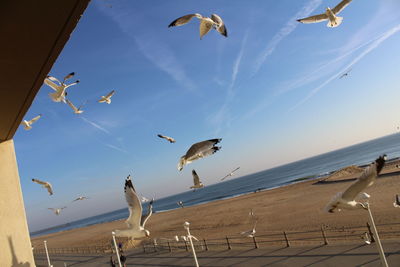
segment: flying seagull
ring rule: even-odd
[[[141,202],[143,203],[151,201],[150,200],[150,199],[147,198],[142,195],[141,196]]]
[[[43,188],[46,188],[49,194],[49,195],[53,195],[53,192],[52,187],[50,183],[46,182],[36,179],[32,179],[32,181],[38,184],[42,185]]]
[[[100,100],[97,101],[100,103],[105,103],[110,104],[111,102],[111,97],[114,95],[115,91],[116,90],[113,90],[105,96],[102,96]]]
[[[351,70],[350,68],[348,71],[342,74],[339,78],[340,79],[345,78],[343,77],[347,77]]]
[[[185,165],[190,163],[196,160],[213,154],[222,148],[214,145],[218,143],[223,139],[211,139],[209,140],[208,140],[196,143],[191,146],[184,156],[181,157],[177,167],[179,171],[181,171]]]
[[[161,138],[165,139],[171,143],[175,143],[176,142],[174,138],[166,136],[160,134],[156,135]]]
[[[81,196],[72,201],[73,202],[81,200],[85,200],[86,198],[86,200],[90,198],[83,196]]]
[[[182,201],[178,201],[177,204],[182,208],[184,208],[184,205]]]
[[[82,109],[81,111],[81,109],[83,105],[82,105],[77,108],[76,107],[70,100],[66,99],[66,103],[72,108],[75,114],[80,114],[84,112]]]
[[[199,188],[203,188],[204,186],[200,180],[200,179],[195,170],[192,170],[193,181],[194,185],[190,187],[190,189],[194,189],[194,190]]]
[[[61,211],[62,210],[68,207],[63,207],[61,208],[48,208],[48,209],[53,211],[56,215],[59,215]]]
[[[342,209],[358,209],[362,208],[366,209],[365,204],[355,200],[360,194],[365,189],[373,184],[384,166],[385,165],[386,155],[382,155],[377,159],[366,168],[356,182],[354,183],[343,192],[338,193],[331,201],[327,206],[326,210],[331,213],[335,212],[336,210],[340,211]]]
[[[395,202],[393,204],[394,207],[399,208],[400,208],[400,197],[397,193],[395,197]]]
[[[128,204],[130,215],[126,221],[128,228],[124,230],[114,230],[116,236],[123,237],[137,238],[146,237],[150,237],[150,232],[144,228],[145,224],[150,217],[152,213],[152,200],[149,204],[149,208],[147,216],[142,216],[142,205],[140,200],[133,186],[130,174],[126,179],[124,188],[125,196],[126,200]]]
[[[27,130],[33,129],[32,128],[31,124],[32,125],[35,122],[41,118],[42,114],[39,114],[39,115],[28,121],[27,120],[23,120],[21,123],[21,125],[24,125],[24,129]]]
[[[238,167],[232,171],[220,180],[222,181],[224,180],[228,177],[233,176],[234,172],[235,172],[241,168],[239,167]]]
[[[338,14],[346,7],[349,5],[352,0],[342,0],[339,4],[332,9],[328,8],[327,7],[325,13],[308,17],[306,18],[296,20],[302,23],[315,23],[328,20],[328,22],[327,26],[330,27],[336,27],[340,25],[342,23],[343,17],[341,17],[335,16]]]
[[[65,98],[67,94],[66,89],[80,82],[78,80],[73,83],[69,84],[65,84],[65,81],[73,77],[76,73],[72,72],[71,73],[65,76],[62,82],[61,82],[56,78],[48,75],[44,81],[44,83],[52,88],[55,92],[49,94],[50,98],[55,102],[62,102],[66,103],[66,98]]]
[[[195,14],[189,14],[181,17],[177,19],[170,23],[168,27],[181,26],[187,24],[192,18],[197,17],[200,21],[200,40],[206,34],[213,28],[217,30],[220,34],[226,37],[227,37],[227,30],[223,21],[217,14],[213,14],[212,13],[211,18],[207,17],[203,17],[202,15],[198,13],[193,13]]]

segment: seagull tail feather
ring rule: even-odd
[[[328,22],[327,26],[331,28],[337,27],[338,26],[342,23],[343,19],[343,17],[336,17],[336,21],[334,22],[332,22],[328,20]]]
[[[324,209],[325,212],[333,213],[337,209],[337,205],[338,201],[342,196],[342,194],[344,193],[341,192],[337,193],[327,205]]]

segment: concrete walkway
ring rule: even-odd
[[[380,266],[380,259],[375,244],[369,245],[359,244],[353,245],[335,245],[321,246],[281,248],[277,247],[268,249],[234,250],[198,252],[198,258],[200,266],[297,266],[314,266],[350,267],[373,266]],[[191,253],[185,252],[181,252],[169,253],[165,252],[149,253],[144,254],[141,250],[134,250],[127,254],[127,266],[174,266],[178,267],[189,266],[194,266],[194,261]],[[56,256],[51,256],[52,263],[54,267],[64,267],[64,263],[68,266],[84,266],[93,267],[110,266],[109,262],[110,256],[68,255],[58,255]],[[400,242],[387,242],[383,244],[388,263],[390,267],[400,266]],[[36,255],[35,259],[38,267],[47,266],[47,261],[45,255]]]

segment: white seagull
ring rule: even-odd
[[[195,170],[192,170],[193,181],[194,185],[190,187],[190,189],[194,189],[194,190],[199,188],[203,188],[204,186],[200,180],[200,179]]]
[[[395,197],[395,202],[393,204],[394,207],[399,208],[400,208],[400,197],[397,193]]]
[[[176,142],[174,138],[166,136],[160,134],[156,135],[161,138],[165,139],[171,143],[175,143]]]
[[[356,182],[354,183],[343,192],[338,193],[325,208],[328,212],[332,213],[336,211],[336,210],[340,211],[342,209],[358,209],[362,208],[366,209],[365,204],[355,200],[360,194],[363,190],[372,185],[375,181],[378,175],[381,171],[385,164],[386,156],[385,154],[377,159],[366,168]]]
[[[42,114],[39,114],[39,115],[28,121],[27,120],[23,120],[21,123],[21,125],[24,125],[24,129],[27,130],[33,129],[32,128],[32,124],[41,118]]]
[[[257,219],[255,222],[252,230],[248,231],[241,232],[241,235],[243,235],[247,237],[254,237],[256,233],[256,231]]]
[[[178,201],[177,203],[182,209],[184,206],[184,205],[182,201]]]
[[[149,204],[148,213],[146,216],[142,216],[142,205],[140,200],[133,186],[132,182],[130,175],[126,178],[124,187],[125,197],[129,207],[130,214],[126,222],[128,226],[128,229],[122,230],[115,230],[115,235],[121,237],[126,237],[135,238],[148,237],[150,236],[150,232],[144,228],[145,224],[152,214],[152,200]]]
[[[52,185],[50,183],[46,182],[36,179],[32,179],[32,181],[38,184],[42,185],[43,188],[46,188],[49,194],[49,195],[53,195]]]
[[[308,17],[306,18],[296,20],[302,23],[315,23],[328,20],[328,22],[327,26],[330,27],[336,27],[340,25],[342,23],[343,17],[341,17],[335,16],[338,14],[346,7],[349,5],[352,0],[342,0],[339,4],[332,9],[328,8],[327,7],[325,13]]]
[[[181,171],[185,165],[190,163],[196,160],[213,154],[222,148],[220,147],[214,146],[218,143],[223,139],[211,139],[209,140],[208,140],[196,143],[191,146],[184,156],[181,157],[177,167],[179,171]]]
[[[81,111],[81,109],[83,105],[82,105],[77,108],[70,100],[66,99],[66,103],[72,108],[75,114],[80,114],[84,112],[82,109]]]
[[[224,180],[228,177],[233,176],[234,172],[235,172],[241,168],[239,167],[238,167],[232,171],[220,180],[222,181]]]
[[[212,13],[211,18],[207,17],[203,17],[202,15],[198,13],[193,13],[195,14],[189,14],[181,17],[177,19],[170,23],[168,27],[181,26],[188,23],[192,18],[197,17],[200,21],[200,40],[206,34],[213,28],[217,30],[220,34],[226,37],[227,37],[227,30],[223,21],[217,14],[213,14]]]
[[[69,79],[75,75],[74,71],[64,77],[63,82],[61,82],[56,78],[48,75],[44,81],[44,83],[52,88],[55,92],[49,94],[50,98],[55,102],[62,102],[66,103],[66,98],[65,98],[67,94],[66,89],[80,82],[78,80],[73,83],[67,85],[65,82],[68,78]]]
[[[151,201],[150,200],[150,199],[147,198],[142,195],[141,196],[141,202],[143,203]]]
[[[102,96],[100,100],[97,101],[100,103],[105,103],[110,104],[111,102],[111,97],[114,95],[115,91],[116,90],[113,90],[105,96]]]
[[[53,211],[56,215],[59,215],[61,211],[62,210],[68,207],[63,207],[61,208],[48,208],[48,209]]]
[[[90,198],[83,196],[79,196],[79,197],[72,201],[73,202],[81,200],[86,200]]]

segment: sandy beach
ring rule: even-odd
[[[229,199],[216,201],[196,206],[181,208],[175,210],[154,214],[145,227],[151,231],[151,238],[172,238],[176,235],[184,235],[183,223],[188,220],[191,224],[191,231],[193,235],[203,238],[220,238],[230,235],[236,235],[242,231],[250,230],[253,226],[248,215],[251,207],[258,219],[257,232],[264,233],[271,231],[304,231],[317,229],[323,224],[331,228],[365,225],[368,220],[368,216],[365,210],[350,211],[346,210],[332,214],[325,212],[324,207],[336,193],[346,189],[360,173],[360,168],[348,168],[327,178],[304,181],[274,189],[249,194]],[[371,195],[370,202],[371,209],[374,215],[376,224],[400,223],[400,209],[393,208],[394,196],[400,193],[400,170],[394,166],[399,162],[392,162],[385,167],[374,185],[365,191]],[[126,228],[124,220],[121,220],[32,238],[32,246],[41,247],[45,239],[52,248],[92,246],[109,244],[112,230]]]

